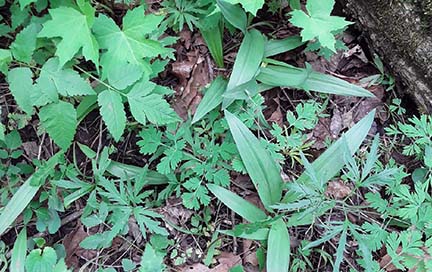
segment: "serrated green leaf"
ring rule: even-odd
[[[231,74],[230,79],[228,83],[226,92],[227,94],[233,89],[253,79],[257,73],[261,63],[264,55],[265,45],[265,37],[257,30],[253,29],[247,32],[241,45],[234,64],[233,70]],[[225,98],[223,101],[223,108],[226,109],[234,100],[230,98]]]
[[[166,51],[159,41],[149,39],[145,36],[154,31],[163,19],[163,16],[152,15],[144,15],[144,5],[127,12],[123,19],[123,27],[121,30],[112,19],[102,14],[98,16],[93,27],[97,41],[99,42],[101,48],[108,50],[102,54],[101,63],[103,68],[102,73],[102,79],[108,78],[109,83],[118,82],[118,78],[113,76],[112,70],[116,70],[120,67],[126,67],[131,74],[128,78],[127,82],[122,82],[123,86],[137,82],[144,74],[151,75],[150,63],[143,58],[153,58]]]
[[[121,137],[126,126],[126,114],[124,110],[124,106],[122,102],[122,97],[117,92],[109,90],[105,90],[98,95],[98,103],[100,107],[100,113],[109,131],[113,137],[115,141],[119,141],[120,137]]]
[[[239,215],[248,221],[252,223],[264,220],[267,218],[266,214],[260,209],[251,203],[245,200],[239,196],[228,190],[222,187],[215,184],[207,184],[208,189],[225,205]]]
[[[54,269],[57,262],[57,255],[54,249],[50,247],[46,247],[42,250],[43,249],[35,249],[30,252],[26,259],[25,266],[27,272],[42,272],[51,271]]]
[[[62,101],[57,102],[59,103],[53,103],[43,107],[40,109],[39,116],[42,126],[45,128],[49,135],[58,146],[65,150],[70,146],[74,137],[76,131],[77,123],[77,116],[76,111],[72,104]]]
[[[41,31],[37,37],[45,37],[49,38],[60,37],[63,39],[57,44],[56,56],[59,56],[59,65],[63,66],[67,61],[71,60],[78,51],[82,48],[82,53],[86,59],[93,62],[98,68],[99,62],[99,46],[91,31],[92,23],[94,16],[94,8],[92,11],[93,14],[88,14],[86,15],[73,8],[62,6],[58,8],[49,10],[52,19],[44,23]]]
[[[87,81],[80,77],[79,73],[71,69],[67,68],[61,68],[59,64],[59,58],[51,58],[45,63],[41,69],[40,76],[37,81],[36,88],[47,97],[51,101],[55,101],[57,93],[63,96],[95,95],[95,93]]]
[[[0,72],[6,75],[8,70],[9,65],[12,60],[12,56],[10,50],[2,49],[0,49]]]
[[[291,12],[291,16],[290,22],[295,26],[302,28],[301,35],[304,42],[317,38],[321,45],[331,50],[331,51],[336,52],[335,45],[336,41],[333,32],[338,31],[352,23],[344,20],[344,18],[330,15],[331,12],[335,3],[335,0],[308,0],[306,6],[309,14],[307,14],[303,11],[297,9]]]
[[[31,115],[33,111],[32,103],[31,94],[34,88],[32,79],[33,73],[29,68],[25,68],[15,68],[9,71],[8,75],[7,80],[9,84],[9,88],[15,100],[20,108],[27,114]]]
[[[279,202],[281,197],[283,182],[281,177],[279,168],[267,150],[263,147],[261,143],[243,123],[234,115],[227,111],[225,111],[225,117],[228,122],[229,127],[245,167],[257,190],[261,200],[268,210],[270,206]]]
[[[264,0],[223,0],[232,4],[236,4],[240,3],[245,10],[245,11],[249,12],[253,15],[256,16],[257,11],[262,8],[264,4]]]
[[[155,88],[156,85],[154,83],[147,81],[136,83],[130,92],[127,95],[128,102],[133,116],[138,122],[145,125],[147,120],[154,124],[159,125],[163,125],[175,122],[179,120],[175,112],[161,95],[155,93],[151,93]]]
[[[33,53],[36,48],[36,42],[37,36],[41,28],[41,25],[36,23],[32,23],[26,27],[18,33],[14,41],[11,45],[10,48],[14,58],[19,61],[27,63],[31,62]]]
[[[26,227],[24,227],[19,234],[16,239],[13,247],[10,266],[14,272],[23,272],[25,271],[24,267],[27,253],[27,232]]]
[[[266,271],[271,272],[284,272],[289,270],[290,256],[290,239],[287,227],[283,219],[279,219],[273,223],[270,229],[267,244],[268,244],[266,266]]]
[[[160,252],[155,250],[150,243],[147,243],[145,249],[144,253],[141,260],[139,271],[142,272],[161,272],[165,271],[165,266],[163,261],[164,257],[164,254]]]
[[[192,121],[192,124],[197,122],[202,119],[205,115],[214,109],[222,103],[223,99],[223,94],[226,90],[227,82],[223,77],[219,76],[214,80],[213,80],[211,84],[206,91],[203,98],[198,106]]]

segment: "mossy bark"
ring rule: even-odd
[[[432,0],[339,0],[344,6],[346,11],[358,21],[373,50],[380,55],[395,75],[403,81],[406,90],[416,101],[421,110],[432,113]]]

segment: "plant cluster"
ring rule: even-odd
[[[421,165],[411,173],[391,160],[381,160],[380,136],[367,137],[374,120],[375,110],[368,114],[332,144],[312,164],[308,160],[313,143],[307,135],[324,115],[331,95],[374,97],[368,90],[333,76],[314,71],[309,64],[299,68],[276,59],[276,55],[304,46],[304,50],[318,50],[327,58],[343,46],[336,36],[350,24],[343,18],[331,15],[334,0],[308,0],[304,9],[298,0],[286,1],[290,9],[287,20],[300,29],[300,35],[279,39],[271,39],[250,23],[265,4],[264,0],[220,0],[214,1],[164,0],[159,11],[150,13],[145,4],[130,3],[121,20],[116,20],[108,6],[97,1],[18,0],[0,3],[12,15],[0,27],[0,36],[9,42],[0,51],[0,71],[4,74],[16,107],[0,125],[0,238],[13,236],[12,250],[0,243],[0,266],[16,271],[70,271],[79,267],[66,267],[66,248],[61,243],[52,243],[48,237],[61,233],[65,212],[75,212],[86,237],[79,242],[79,248],[106,253],[120,239],[124,245],[118,252],[138,251],[140,262],[124,253],[90,260],[81,269],[91,267],[100,271],[167,271],[169,266],[184,264],[189,257],[198,255],[207,266],[211,265],[224,236],[256,240],[260,247],[256,254],[261,267],[269,272],[315,270],[313,259],[318,256],[335,271],[348,270],[381,271],[391,264],[400,269],[430,270],[432,201],[430,194],[432,160],[431,123],[430,116],[416,117],[388,128],[387,136],[413,143],[404,146],[403,153],[421,160]],[[203,97],[194,114],[183,122],[169,103],[174,93],[170,87],[156,84],[156,79],[174,57],[175,36],[185,27],[200,31],[216,64],[224,67],[223,34],[243,36],[229,79],[218,75],[203,91]],[[123,142],[125,131],[133,132],[142,160],[142,167],[121,163],[113,159],[117,151],[115,144],[95,148],[74,140],[81,122],[95,115],[103,120],[110,143]],[[311,98],[299,103],[285,114],[283,125],[269,124],[264,115],[265,106],[263,92],[282,87],[294,89],[300,92],[319,92],[324,99]],[[188,226],[177,225],[163,215],[162,206],[172,198],[180,199],[184,208],[195,211]],[[244,175],[250,178],[262,204],[262,209],[233,191],[233,178]],[[180,251],[171,229],[205,239],[207,248],[201,252]],[[218,201],[238,215],[231,228],[221,228],[213,211]],[[37,154],[33,156],[24,152],[22,135],[35,123],[35,135],[41,138]],[[375,60],[381,74],[369,79],[372,84],[392,84],[379,61]],[[285,182],[281,175],[285,167],[304,169],[302,173],[294,173],[292,181]],[[298,245],[291,247],[293,229],[304,229]],[[382,267],[375,257],[383,249],[391,260]],[[282,10],[283,1],[272,1],[267,5],[270,11]],[[82,169],[77,163],[77,152],[84,154],[88,168]],[[331,192],[333,186],[343,187],[346,193],[341,196]],[[42,151],[48,137],[55,143],[49,151]],[[356,263],[345,262],[344,257],[348,251]],[[401,111],[400,102],[395,101],[392,112]],[[240,264],[230,271],[244,271]],[[360,148],[365,141],[368,148]]]

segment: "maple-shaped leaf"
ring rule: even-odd
[[[308,0],[306,6],[308,14],[301,10],[295,10],[290,13],[292,17],[291,17],[290,21],[293,25],[303,29],[301,32],[303,42],[317,38],[321,45],[335,52],[336,51],[335,46],[336,40],[333,33],[339,31],[352,23],[347,21],[344,18],[330,15],[335,3],[335,0]]]
[[[115,141],[118,141],[123,133],[126,125],[126,115],[120,94],[114,91],[110,90],[105,90],[98,95],[98,103],[100,107],[100,113],[109,131],[113,137]]]
[[[46,37],[48,38],[59,37],[63,39],[57,44],[57,49],[56,54],[59,58],[60,66],[63,66],[67,61],[71,60],[78,51],[82,48],[82,53],[86,60],[91,60],[98,68],[99,48],[98,44],[91,31],[91,29],[94,19],[94,9],[87,5],[82,4],[81,9],[83,13],[73,8],[64,6],[54,9],[49,10],[52,19],[43,24],[43,28],[37,37]]]
[[[264,4],[264,0],[224,0],[224,1],[232,4],[236,4],[240,3],[245,11],[249,12],[253,15],[256,16],[257,11],[262,8]]]
[[[121,30],[112,19],[102,14],[97,17],[94,24],[93,29],[96,38],[101,48],[107,51],[101,56],[102,75],[102,79],[107,79],[116,88],[123,89],[137,81],[145,74],[150,75],[152,71],[149,61],[143,58],[153,58],[166,51],[166,50],[159,41],[148,39],[147,35],[153,32],[163,20],[163,16],[152,15],[144,15],[144,7],[141,6],[127,12],[123,19],[123,25]],[[121,81],[114,71],[118,71],[119,69],[123,69],[127,70],[129,75]]]
[[[37,81],[36,88],[37,89],[51,99],[51,101],[55,101],[57,97],[57,93],[63,96],[70,96],[91,95],[95,94],[89,83],[80,77],[79,73],[69,68],[61,68],[58,58],[51,58],[45,63],[41,69],[40,75]]]

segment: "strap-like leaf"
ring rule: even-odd
[[[267,258],[266,265],[267,272],[288,272],[289,268],[290,254],[290,239],[289,235],[288,230],[283,219],[279,219],[271,225],[267,244],[268,244]]]

